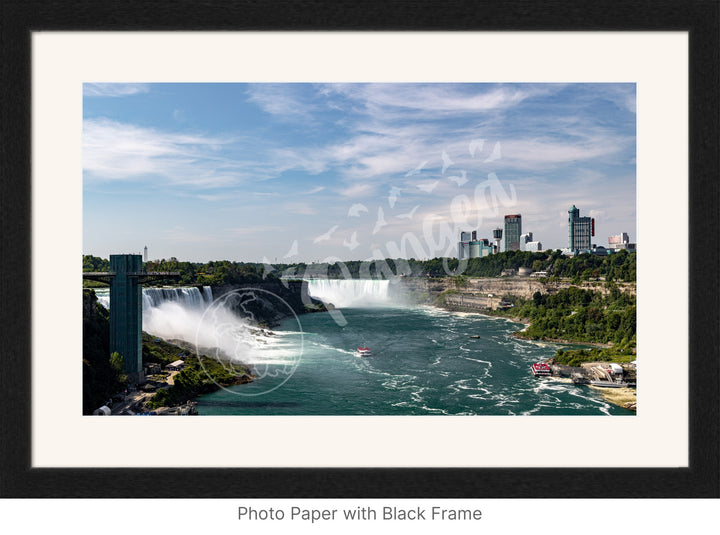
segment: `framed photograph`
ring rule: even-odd
[[[310,5],[209,4],[196,18],[163,1],[130,8],[98,6],[89,12],[17,4],[3,20],[3,257],[7,269],[3,286],[2,465],[0,496],[22,497],[253,497],[257,498],[718,497],[718,301],[716,240],[707,225],[718,212],[718,5],[697,0],[685,11],[679,2],[654,3],[652,12],[630,5],[492,3],[480,6],[363,6],[328,3],[322,25],[306,18]]]

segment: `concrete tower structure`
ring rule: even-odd
[[[124,370],[131,383],[142,382],[142,283],[153,280],[177,279],[181,276],[179,272],[143,272],[142,267],[142,258],[140,254],[124,254],[120,255],[110,255],[110,272],[83,272],[83,279],[102,282],[110,285],[110,354],[116,352],[124,358]]]
[[[140,255],[110,255],[110,271],[115,274],[110,283],[110,301],[111,305],[110,324],[110,353],[118,352],[124,359],[125,372],[130,375],[139,373],[142,369],[142,288],[139,276],[142,271],[142,260]]]

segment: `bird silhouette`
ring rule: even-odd
[[[392,209],[393,208],[401,192],[401,188],[393,187],[390,189],[390,193],[388,199],[389,205]]]
[[[343,241],[343,245],[351,250],[354,250],[359,244],[358,240],[357,239],[357,231],[354,231],[349,241],[345,240]]]
[[[324,234],[318,236],[314,239],[313,243],[318,243],[320,242],[329,240],[331,236],[339,227],[338,225],[335,225],[327,232]]]
[[[501,147],[500,142],[496,142],[493,148],[493,150],[491,154],[484,162],[485,163],[491,162],[496,160],[501,159],[502,155],[501,154]]]
[[[421,205],[416,205],[410,212],[402,214],[400,214],[396,216],[397,218],[406,219],[412,219],[412,218],[417,210],[420,206]]]
[[[350,208],[348,212],[348,217],[359,217],[360,213],[363,212],[368,212],[368,211],[367,207],[362,204],[356,203],[358,204],[353,204]]]
[[[442,170],[442,174],[444,174],[447,168],[451,166],[454,162],[450,159],[446,151],[444,149],[441,156],[442,157],[443,165]]]
[[[428,162],[428,160],[426,160],[421,163],[413,170],[409,171],[405,176],[408,177],[412,176],[416,174],[419,174],[426,165]]]
[[[378,217],[376,222],[372,233],[373,235],[377,233],[381,228],[387,225],[387,222],[385,221],[384,214],[382,207],[378,207]]]
[[[287,254],[284,255],[284,258],[289,258],[298,254],[298,242],[299,241],[295,240]]]
[[[465,184],[468,180],[467,181],[466,174],[467,174],[465,170],[461,170],[461,176],[449,176],[448,179],[454,182],[459,186],[461,186]]]
[[[437,186],[439,182],[440,181],[434,181],[434,182],[422,184],[417,184],[417,188],[428,193],[432,192]]]
[[[482,151],[484,144],[485,139],[478,139],[476,140],[472,140],[469,145],[468,149],[469,149],[470,156],[474,158],[475,156],[476,151],[478,150]]]

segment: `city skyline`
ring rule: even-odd
[[[606,246],[607,237],[625,232],[636,242],[635,84],[157,84],[84,84],[83,110],[83,253],[107,258],[110,254],[142,251],[147,244],[149,259],[174,257],[191,261],[225,260],[282,263],[398,257],[422,259],[456,254],[459,231],[478,230],[478,237],[492,239],[492,228],[503,227],[505,214],[523,215],[523,232],[532,232],[547,250],[567,247],[567,211],[573,204],[597,221],[595,243]],[[120,230],[112,223],[122,219]]]

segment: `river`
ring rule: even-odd
[[[607,403],[595,389],[550,378],[535,378],[530,372],[530,364],[553,356],[559,346],[520,340],[511,335],[523,325],[506,320],[472,313],[451,312],[429,306],[403,304],[396,293],[389,292],[388,281],[308,281],[311,296],[338,305],[338,310],[289,316],[277,327],[260,333],[243,320],[233,315],[220,299],[213,299],[210,289],[143,290],[143,329],[157,336],[222,347],[223,351],[252,366],[256,381],[207,394],[197,399],[199,415],[635,415],[632,411]],[[369,346],[373,356],[358,357],[357,347]],[[107,292],[100,292],[99,298],[107,307]],[[252,297],[267,298],[261,292]]]
[[[631,415],[636,413],[607,403],[594,389],[549,378],[535,378],[530,372],[531,363],[554,356],[557,345],[535,343],[516,339],[510,334],[522,328],[521,324],[471,313],[451,312],[428,306],[397,305],[387,292],[386,281],[319,281],[310,283],[310,295],[340,304],[339,312],[306,314],[285,320],[256,352],[259,377],[255,382],[206,395],[198,399],[198,414],[213,415],[616,415]],[[294,364],[285,360],[276,365],[263,363],[263,351],[277,360],[279,354],[288,356]],[[356,353],[359,346],[369,346],[373,356],[361,357]]]

